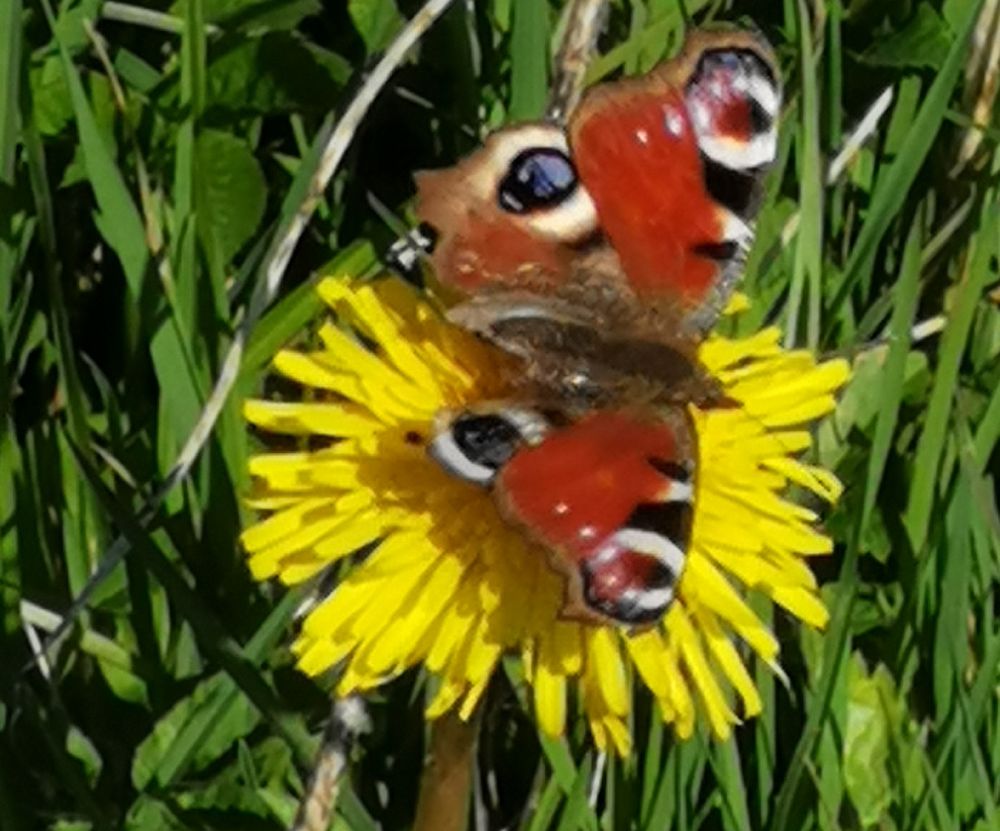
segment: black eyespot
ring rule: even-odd
[[[565,153],[555,148],[533,148],[521,152],[512,161],[498,188],[498,200],[501,207],[509,213],[522,214],[555,206],[566,200],[576,190],[578,179],[573,164]]]
[[[651,623],[661,618],[672,599],[672,593],[656,595],[664,589],[672,589],[677,578],[666,566],[654,557],[634,552],[625,552],[617,560],[594,567],[584,566],[581,570],[584,603],[592,609],[623,624],[631,626]]]
[[[666,477],[684,484],[691,482],[691,473],[687,467],[676,461],[663,459],[655,457],[648,457],[649,464]]]
[[[723,241],[721,242],[708,242],[696,244],[692,249],[694,254],[717,263],[725,263],[736,258],[740,251],[739,244],[734,241]]]
[[[520,431],[511,421],[499,415],[493,414],[482,415],[468,414],[459,417],[451,424],[452,437],[457,447],[470,462],[495,470],[503,466],[515,453],[523,441]]]
[[[644,503],[637,506],[626,522],[626,527],[647,531],[658,534],[671,542],[684,552],[689,543],[692,514],[692,506],[686,502],[659,502],[657,503]]]
[[[755,212],[761,197],[760,170],[737,170],[717,162],[702,153],[702,166],[706,189],[714,200],[735,214],[747,218],[752,216]]]
[[[763,77],[773,86],[777,86],[777,79],[773,70],[767,61],[754,50],[742,48],[726,48],[706,51],[699,61],[695,76],[702,76],[718,69],[731,73],[744,73]]]

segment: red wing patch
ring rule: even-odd
[[[625,411],[598,411],[571,425],[551,432],[536,446],[522,449],[500,470],[496,483],[501,512],[552,551],[554,565],[569,577],[567,612],[574,616],[608,618],[626,624],[645,623],[660,617],[673,598],[673,586],[682,571],[692,500],[689,427],[680,411],[656,419]]]
[[[780,91],[769,46],[749,33],[716,34],[701,32],[690,35],[681,54],[639,78],[613,82],[591,89],[571,116],[566,131],[554,124],[526,123],[492,133],[481,150],[451,168],[419,175],[417,215],[436,231],[436,245],[428,251],[438,283],[458,293],[458,299],[523,290],[540,297],[556,295],[582,306],[603,306],[609,297],[626,306],[657,311],[670,326],[680,319],[687,335],[703,333],[714,321],[742,271],[742,258],[752,239],[752,218],[756,211],[762,174],[775,157]]]
[[[587,108],[572,124],[574,159],[581,178],[596,205],[602,229],[616,251],[631,287],[644,296],[671,290],[687,305],[695,305],[706,294],[718,270],[716,263],[695,253],[697,243],[724,237],[723,219],[716,203],[706,194],[697,142],[680,90],[669,87],[621,91],[602,97],[599,104],[583,104]]]
[[[643,78],[603,85],[589,92],[571,120],[569,130],[572,154],[582,183],[594,203],[601,228],[620,258],[623,272],[635,292],[644,297],[672,301],[691,314],[709,304],[696,328],[705,329],[713,320],[739,274],[742,258],[752,239],[751,218],[756,211],[761,177],[776,155],[776,119],[780,105],[780,95],[769,50],[753,36],[743,33],[729,36],[692,36],[681,55]]]

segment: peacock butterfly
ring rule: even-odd
[[[451,168],[418,174],[418,210],[437,287],[451,300],[449,318],[522,359],[512,399],[460,412],[441,413],[428,453],[451,475],[492,489],[501,516],[547,548],[553,566],[566,577],[566,616],[638,627],[657,621],[670,607],[689,543],[698,451],[686,404],[726,405],[696,358],[698,345],[717,319],[741,275],[765,173],[776,157],[781,90],[774,57],[767,43],[755,33],[691,33],[679,54],[641,77],[603,84],[588,91],[565,125],[528,122],[489,135],[481,149]]]

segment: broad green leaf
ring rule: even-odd
[[[199,203],[207,214],[199,218],[199,222],[208,222],[227,262],[237,253],[256,231],[263,217],[266,199],[266,184],[259,164],[245,141],[231,134],[215,130],[204,130],[198,134],[196,142],[198,182],[202,198]]]
[[[29,75],[34,110],[33,114],[37,128],[43,136],[58,135],[69,123],[73,117],[73,109],[69,94],[69,89],[59,56],[52,56],[31,69]]]
[[[938,70],[946,58],[953,36],[947,24],[928,2],[921,2],[905,27],[878,41],[859,57],[862,62],[877,66],[904,67],[927,67]]]
[[[894,797],[889,765],[891,733],[901,719],[899,698],[889,672],[881,665],[871,675],[866,672],[860,658],[856,656],[849,669],[847,725],[843,746],[844,779],[847,792],[863,826],[870,827],[877,824],[886,814]]]
[[[352,74],[351,65],[337,54],[321,48],[292,33],[278,32],[243,41],[210,59],[208,77],[208,107],[236,114],[249,113],[271,114],[284,111],[327,112]]]
[[[99,18],[99,11],[103,0],[69,0],[61,5],[55,29],[56,38],[74,54],[89,45],[89,38],[83,26],[85,20],[92,23]]]
[[[348,0],[348,11],[355,28],[365,43],[366,51],[370,54],[380,51],[385,48],[402,25],[403,19],[394,0]]]
[[[138,747],[132,765],[132,784],[139,790],[144,790],[153,781],[161,785],[168,784],[173,778],[163,770],[163,763],[168,756],[175,757],[180,753],[187,759],[190,769],[197,770],[213,762],[239,739],[249,734],[260,720],[260,715],[245,697],[234,694],[230,680],[221,674],[199,684],[192,693],[173,706],[156,724],[152,732]],[[216,706],[216,698],[226,695],[228,705],[222,713]],[[188,748],[179,748],[176,743],[182,732],[189,740]],[[189,723],[201,725],[196,732],[185,728]]]

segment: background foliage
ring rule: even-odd
[[[0,668],[0,825],[4,828],[279,828],[292,816],[329,707],[325,692],[296,674],[286,649],[298,596],[251,584],[237,544],[248,441],[237,400],[257,389],[273,349],[302,331],[319,309],[310,289],[314,273],[334,254],[338,269],[363,272],[395,234],[372,200],[403,216],[415,169],[444,165],[474,146],[484,129],[540,112],[561,4],[527,0],[455,3],[373,107],[291,263],[282,300],[258,323],[234,394],[190,477],[148,518],[143,507],[194,425],[252,289],[269,239],[293,209],[317,161],[312,144],[328,112],[341,110],[375,57],[418,6],[410,0],[182,0],[143,7],[91,0],[0,0]],[[788,84],[781,159],[770,186],[746,285],[755,302],[745,326],[778,319],[796,342],[852,355],[857,373],[838,413],[821,428],[819,456],[848,483],[845,498],[828,519],[838,552],[816,566],[835,616],[826,635],[804,633],[773,615],[784,650],[786,684],[758,669],[766,711],[726,744],[674,743],[644,699],[635,708],[636,756],[600,765],[579,724],[563,742],[541,742],[517,702],[516,666],[490,692],[475,794],[477,827],[540,829],[999,829],[1000,789],[998,437],[1000,433],[998,139],[996,108],[974,111],[982,87],[970,31],[984,2],[969,0],[616,1],[593,78],[643,70],[676,47],[686,21],[755,20],[777,47]],[[412,819],[423,741],[422,678],[409,675],[371,698],[372,719],[339,807],[338,829],[406,828]],[[112,544],[129,552],[89,598],[49,661],[26,670],[32,643],[53,631]],[[874,137],[835,182],[827,181],[826,162],[886,86],[896,95]],[[970,134],[979,144],[968,163],[959,162]],[[975,35],[989,44],[985,12]]]

